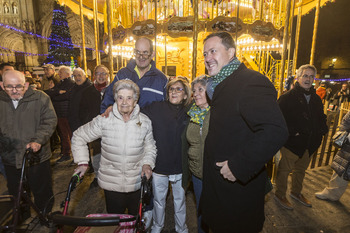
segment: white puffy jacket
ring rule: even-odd
[[[122,117],[117,108],[116,102],[113,106],[113,111],[107,118],[100,116],[95,117],[93,120],[74,131],[72,139],[72,152],[75,163],[87,163],[89,160],[89,152],[87,143],[95,140],[101,137],[101,156],[98,180],[99,186],[105,190],[121,192],[132,192],[141,188],[141,173],[143,164],[149,164],[153,170],[155,165],[156,155],[156,151],[155,141],[153,137],[151,120],[147,116],[140,112],[140,107],[136,105],[128,122],[124,122]]]

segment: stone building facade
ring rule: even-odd
[[[48,53],[49,41],[30,34],[31,33],[40,35],[44,37],[49,38],[51,31],[53,4],[55,0],[0,0],[0,62],[9,62],[15,65],[18,70],[31,69],[42,64],[46,58],[45,56],[36,56],[36,54],[42,55]],[[73,44],[81,46],[81,25],[80,16],[75,14],[67,7],[64,8],[67,14],[67,19],[72,39]],[[95,49],[93,20],[84,19],[85,33],[85,39],[86,47]],[[87,50],[87,57],[89,61],[95,59],[95,52],[92,50]],[[75,45],[73,49],[77,50],[77,54],[82,53],[80,47]],[[26,54],[21,53],[26,51]]]

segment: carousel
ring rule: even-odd
[[[102,39],[95,33],[96,57],[96,63],[101,64],[99,49],[103,50],[108,56],[109,70],[118,70],[126,65],[133,56],[133,48],[135,40],[139,37],[146,36],[153,40],[156,53],[155,59],[157,67],[170,77],[181,75],[192,79],[197,76],[205,73],[203,54],[203,39],[212,32],[227,31],[235,38],[237,57],[250,68],[260,72],[268,77],[281,94],[283,88],[284,78],[290,74],[294,74],[296,67],[301,16],[316,8],[310,62],[313,64],[319,9],[323,5],[332,0],[127,0],[58,0],[59,4],[69,6],[76,14],[80,14],[83,26],[84,16],[94,20],[95,32],[98,31],[98,22],[104,22],[104,30],[105,34]],[[294,16],[298,18],[295,32],[291,30]],[[294,52],[290,50],[291,37],[295,38]],[[86,66],[86,55],[83,49],[84,68]],[[103,41],[103,48],[98,47],[100,39]],[[85,48],[85,43],[83,38],[82,47]],[[82,26],[82,33],[84,39],[84,31]]]

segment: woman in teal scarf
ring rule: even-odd
[[[209,99],[206,93],[206,89],[208,81],[206,76],[200,76],[193,81],[191,85],[192,89],[194,102],[188,113],[191,118],[186,131],[186,136],[189,147],[187,152],[189,169],[192,175],[192,179],[195,196],[196,200],[197,210],[198,212],[199,201],[202,190],[202,176],[203,160],[204,144],[208,131],[210,114],[209,113],[210,106],[208,101]],[[205,227],[201,222],[201,218],[199,215],[198,220],[198,233],[206,232]]]

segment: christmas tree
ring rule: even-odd
[[[54,2],[54,6],[52,22],[51,29],[51,34],[49,38],[50,39],[48,56],[45,62],[47,64],[52,64],[56,66],[61,65],[65,65],[70,66],[71,62],[71,57],[74,57],[75,54],[74,51],[71,37],[67,20],[67,16],[65,12],[64,7],[59,5],[55,0]]]

